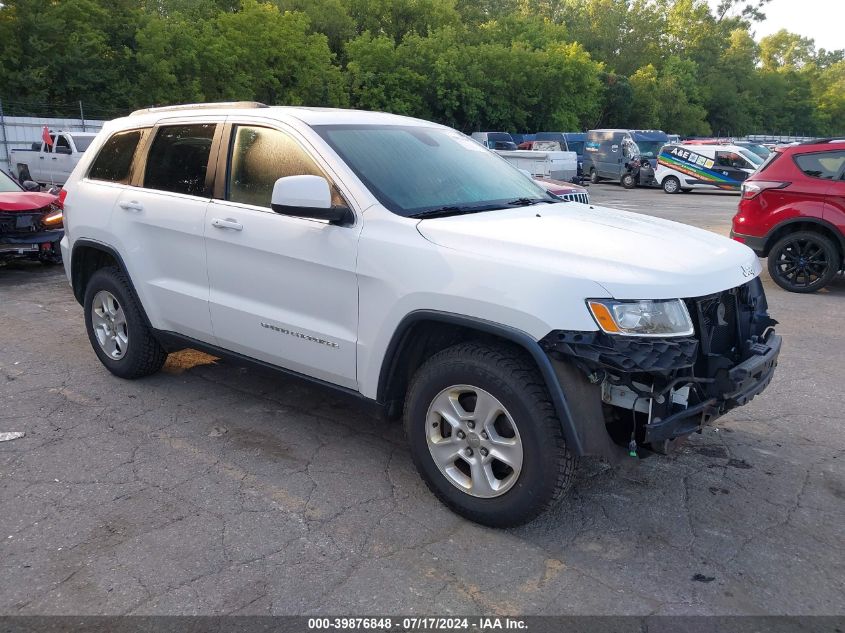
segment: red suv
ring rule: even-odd
[[[845,250],[845,139],[821,139],[795,145],[777,148],[756,172],[744,180],[738,213],[733,218],[731,237],[749,246],[761,257],[768,257],[768,269],[773,281],[788,291],[806,293],[820,290],[842,269]]]

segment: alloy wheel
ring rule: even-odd
[[[128,326],[123,308],[112,293],[101,289],[93,298],[91,309],[92,324],[95,336],[102,350],[113,360],[119,360],[124,357],[128,348]]]
[[[822,245],[810,238],[802,237],[786,241],[776,253],[774,253],[776,274],[787,284],[796,288],[808,288],[823,279],[829,271],[831,264]]]
[[[515,422],[500,401],[487,391],[470,385],[453,385],[440,392],[432,401],[426,414],[427,444],[432,458],[440,471],[452,485],[471,496],[483,498],[497,497],[508,491],[519,478],[523,462],[523,445]]]

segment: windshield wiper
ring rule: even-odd
[[[452,205],[445,206],[412,214],[409,217],[418,219],[440,217],[445,217],[490,210],[496,207],[484,206]]]
[[[541,203],[554,203],[558,201],[550,199],[542,198],[524,198],[518,198],[505,203],[508,206],[531,206],[535,204]]]

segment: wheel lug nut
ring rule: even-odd
[[[481,433],[481,437],[486,440],[487,438],[488,440],[488,435],[486,431],[484,431]]]
[[[488,455],[488,450],[485,448],[481,448],[480,451],[481,455],[485,457]]]
[[[473,455],[473,451],[471,448],[467,448],[465,452],[467,456],[471,456]]]
[[[463,439],[465,438],[465,434],[464,432],[459,430],[457,433],[457,435],[459,439]]]
[[[475,426],[475,422],[473,421],[468,421],[467,424],[470,429],[473,429]]]

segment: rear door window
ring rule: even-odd
[[[815,178],[830,180],[837,179],[845,164],[845,151],[833,151],[831,152],[820,152],[796,155],[794,159],[799,168],[806,175]]]
[[[206,179],[212,145],[216,128],[216,123],[162,126],[158,131],[147,156],[143,187],[152,189],[197,196],[210,197]]]
[[[104,143],[92,165],[88,175],[90,179],[127,184],[130,179],[130,172],[134,156],[142,136],[142,130],[133,130],[114,134]]]

